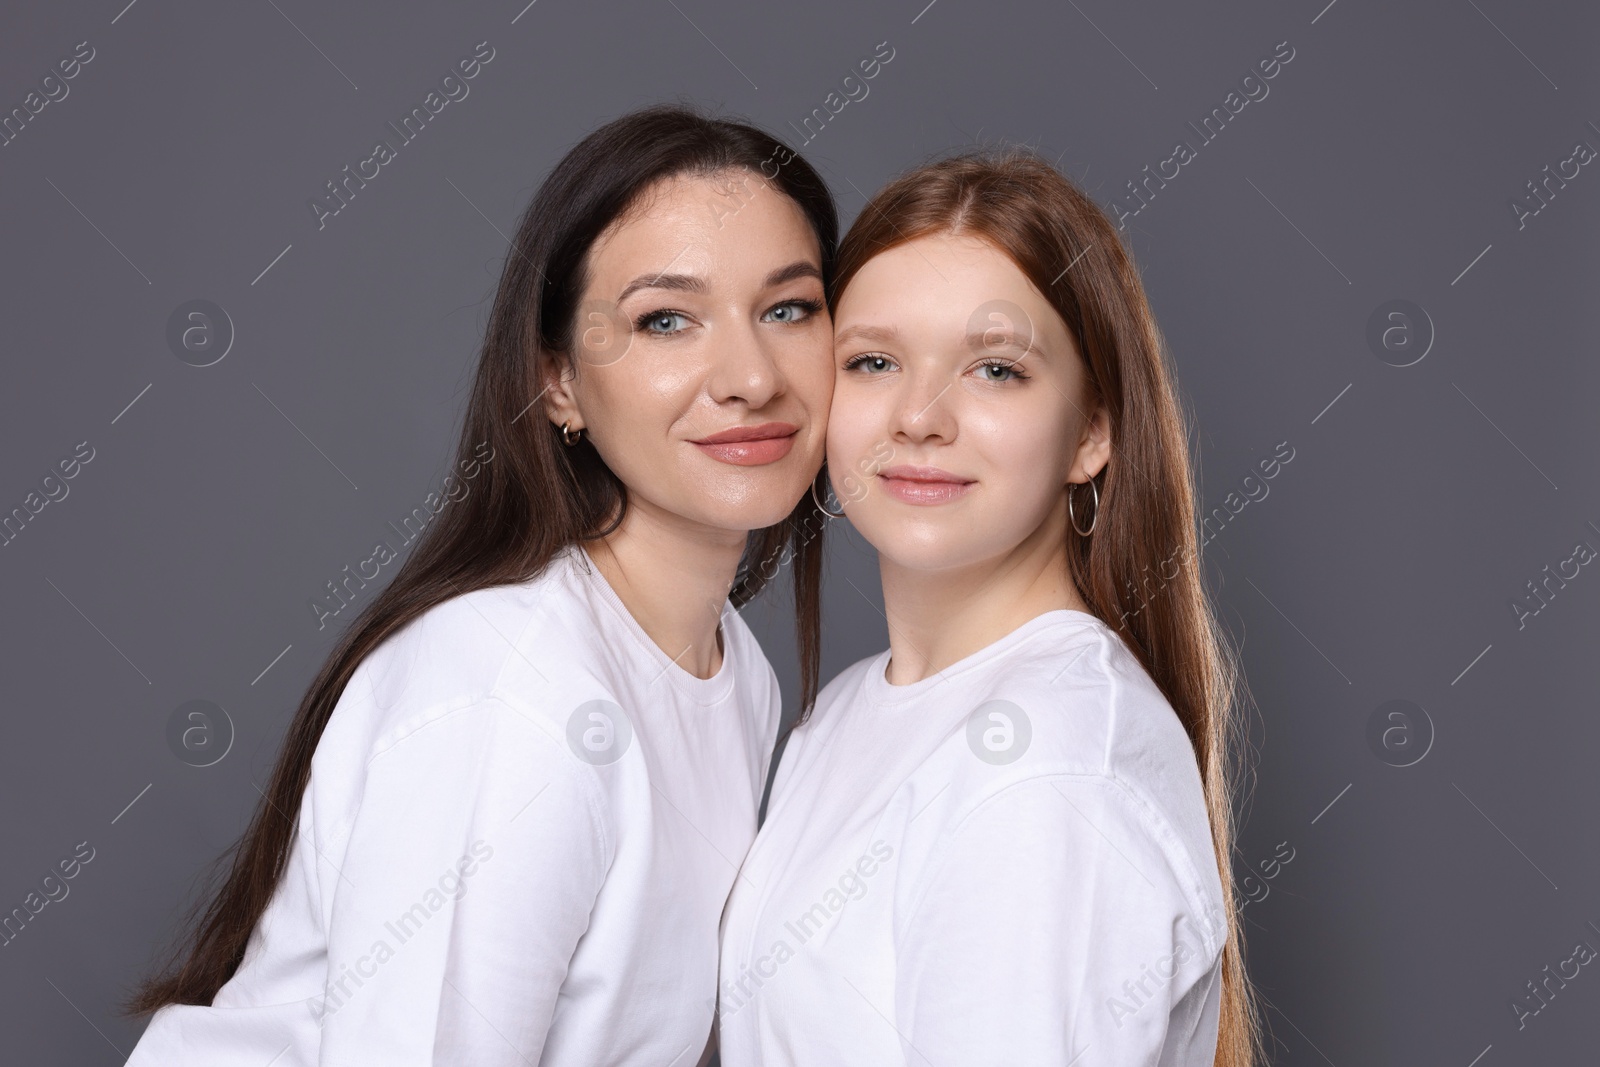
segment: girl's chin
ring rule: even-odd
[[[945,508],[917,508],[909,518],[902,514],[911,508],[897,507],[901,514],[888,518],[880,514],[852,516],[856,532],[876,550],[882,567],[923,574],[965,571],[986,566],[1003,567],[1019,553],[1031,553],[1037,536],[1051,537],[1042,527],[1032,537],[1010,525],[986,529],[980,523],[985,516],[981,512],[960,514]]]
[[[876,549],[881,565],[911,572],[955,571],[991,557],[992,553],[973,543],[970,535],[962,535],[954,531],[920,531],[921,536],[907,536],[908,531],[901,529],[895,530],[895,535],[874,540],[872,536],[858,527],[858,531]]]

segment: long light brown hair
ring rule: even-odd
[[[1064,546],[1074,583],[1093,613],[1116,628],[1173,707],[1190,737],[1200,770],[1228,921],[1216,1067],[1249,1067],[1264,1061],[1260,1020],[1244,964],[1238,900],[1231,875],[1234,835],[1231,797],[1236,758],[1244,753],[1237,656],[1214,614],[1204,586],[1187,434],[1166,351],[1133,260],[1103,210],[1053,166],[1023,148],[967,153],[921,166],[893,180],[867,203],[841,244],[831,311],[857,271],[873,257],[897,245],[936,233],[984,238],[1010,257],[1066,323],[1082,356],[1093,396],[1110,414],[1112,457],[1095,480],[1100,502],[1090,537],[1070,533]],[[1080,489],[1073,500],[1080,513],[1093,497]]]

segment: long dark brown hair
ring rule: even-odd
[[[344,633],[302,700],[262,801],[241,841],[219,861],[228,872],[161,973],[142,982],[125,1009],[139,1015],[172,1003],[207,1005],[234,973],[286,867],[316,745],[349,679],[362,660],[388,637],[436,605],[470,591],[532,579],[565,547],[615,530],[628,503],[625,488],[586,441],[570,449],[536,405],[539,358],[553,358],[570,367],[577,304],[587,284],[587,257],[592,245],[652,184],[674,177],[743,169],[773,184],[801,208],[819,241],[824,288],[833,275],[838,225],[832,194],[814,169],[773,137],[747,124],[707,116],[684,105],[659,105],[628,113],[583,138],[555,167],[526,208],[504,261],[457,450],[464,470],[491,449],[473,491],[435,519],[390,583]],[[759,593],[782,561],[792,564],[803,706],[809,708],[817,689],[821,542],[801,531],[818,520],[809,494],[783,523],[752,532],[728,599],[739,608]]]
[[[1111,460],[1095,479],[1099,502],[1090,537],[1069,533],[1065,549],[1074,583],[1093,613],[1117,629],[1175,710],[1191,741],[1200,768],[1228,921],[1216,1067],[1249,1067],[1264,1060],[1259,1015],[1243,961],[1243,939],[1231,873],[1233,845],[1232,787],[1236,759],[1244,753],[1237,657],[1211,607],[1201,572],[1188,438],[1163,340],[1132,258],[1101,208],[1054,167],[1022,147],[966,153],[921,166],[895,179],[867,203],[841,244],[831,311],[855,274],[874,256],[916,238],[938,234],[981,237],[1010,257],[1066,323],[1082,356],[1093,395],[1111,417]],[[1080,490],[1074,500],[1084,509],[1092,494]]]

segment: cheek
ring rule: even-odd
[[[854,467],[871,452],[873,443],[883,438],[884,417],[871,391],[854,386],[847,378],[835,378],[827,426],[827,455],[831,470],[841,471]]]
[[[795,364],[797,369],[791,378],[790,389],[796,393],[805,408],[819,420],[828,417],[836,390],[836,381],[831,344],[810,347]]]
[[[771,416],[805,424],[804,438],[811,450],[823,448],[823,436],[835,389],[834,355],[831,330],[818,327],[799,329],[787,336],[780,334],[764,343],[782,381],[782,392],[770,412]]]
[[[962,435],[969,447],[979,454],[995,485],[1018,504],[1045,505],[1063,490],[1071,461],[1068,443],[1071,427],[1057,413],[995,412],[967,416],[962,422]]]
[[[677,399],[668,376],[646,372],[642,361],[634,361],[634,352],[614,366],[587,370],[576,396],[590,443],[609,468],[633,491],[670,481],[671,459],[666,439],[670,428],[690,404],[692,398]]]
[[[626,436],[648,429],[657,430],[672,423],[691,405],[703,375],[688,361],[674,361],[636,346],[626,357],[607,367],[591,370],[578,398],[586,420],[603,431]]]

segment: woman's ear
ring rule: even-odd
[[[540,389],[539,399],[550,422],[557,427],[567,424],[574,433],[585,425],[577,403],[573,387],[576,379],[576,368],[558,353],[540,352],[537,363]]]

